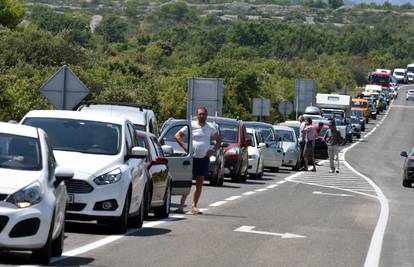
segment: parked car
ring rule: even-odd
[[[413,182],[414,182],[414,146],[408,154],[406,151],[401,152],[400,156],[405,157],[405,159],[403,167],[404,174],[403,175],[403,183],[402,183],[404,187],[411,187]]]
[[[224,148],[228,146],[230,144],[226,143],[222,143],[220,148],[214,151],[212,156],[210,156],[209,173],[208,177],[205,178],[210,181],[210,185],[217,186],[222,186],[224,181],[225,167],[225,163]],[[211,146],[214,146],[216,142],[214,138],[212,137],[211,136],[210,143],[211,141]],[[217,130],[220,135],[220,130],[218,125],[217,124],[213,124],[213,125]]]
[[[252,129],[247,129],[247,137],[251,142],[251,146],[248,147],[248,155],[249,161],[248,159],[249,164],[248,171],[250,177],[254,179],[261,179],[263,175],[264,169],[263,161],[264,151],[266,145],[263,140],[262,137],[256,130]]]
[[[169,217],[171,202],[172,177],[169,171],[168,164],[168,160],[164,155],[161,145],[155,135],[147,132],[137,130],[135,131],[139,146],[147,149],[146,165],[149,177],[148,178],[148,193],[145,195],[149,198],[143,202],[147,204],[144,211],[144,215],[148,217],[148,212],[152,209],[155,217],[162,218]]]
[[[371,110],[370,117],[371,118],[375,120],[376,120],[377,116],[377,112],[378,114],[376,106],[371,102],[369,102],[370,110]]]
[[[296,171],[300,169],[301,165],[301,151],[299,143],[294,129],[290,127],[286,126],[278,125],[274,125],[273,127],[278,137],[282,139],[282,144],[284,155],[283,161],[282,165],[290,167]]]
[[[361,125],[359,119],[355,116],[351,116],[350,119],[350,123],[352,127],[352,133],[354,137],[355,135],[358,139],[361,138]]]
[[[103,116],[75,111],[40,110],[38,111],[31,111],[25,115],[21,122],[23,124],[38,127],[44,130],[47,134],[54,153],[59,163],[65,167],[74,167],[74,178],[65,182],[69,195],[67,203],[67,219],[92,221],[96,220],[100,223],[110,224],[116,233],[125,233],[129,226],[141,228],[143,222],[145,202],[147,189],[147,170],[145,165],[146,149],[139,147],[136,140],[132,123],[126,119],[113,116]]]
[[[78,111],[85,112],[89,112],[102,115],[124,117],[133,123],[135,129],[152,133],[158,137],[159,135],[158,127],[156,117],[154,113],[149,106],[128,103],[112,102],[98,102],[90,101],[82,104],[77,108]]]
[[[410,72],[408,72],[407,75],[407,82],[412,83],[414,82],[414,73]]]
[[[406,96],[406,100],[414,100],[414,90],[408,90]]]
[[[357,117],[360,125],[361,125],[361,131],[365,131],[366,127],[366,119],[364,115],[362,110],[356,109],[352,109],[351,111],[351,115]]]
[[[219,126],[222,142],[228,144],[228,146],[224,148],[225,165],[225,169],[226,173],[230,175],[232,181],[238,182],[242,181],[246,181],[248,173],[248,147],[250,144],[250,140],[246,136],[246,128],[242,120],[219,117],[209,116],[207,119],[208,122],[217,124]]]
[[[315,158],[318,159],[327,159],[328,157],[328,148],[326,143],[324,139],[326,132],[329,128],[326,123],[320,129],[319,134],[315,141],[314,154]]]
[[[52,256],[60,256],[63,250],[64,238],[65,205],[68,197],[64,181],[68,181],[73,175],[73,171],[58,166],[55,160],[52,149],[48,143],[46,134],[40,129],[16,124],[0,123],[0,175],[2,179],[0,179],[0,245],[1,249],[22,250],[31,250],[33,260],[43,264],[48,264]]]
[[[247,129],[256,129],[261,135],[266,145],[264,153],[264,167],[269,169],[273,171],[278,171],[282,164],[284,155],[283,154],[283,149],[282,144],[279,140],[273,128],[273,125],[267,123],[261,122],[255,122],[251,121],[245,123]]]
[[[398,68],[396,70],[395,68],[392,75],[398,82],[399,83],[407,83],[407,80],[406,69]]]

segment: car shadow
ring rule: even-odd
[[[170,233],[171,231],[170,229],[160,228],[147,228],[143,227],[142,230],[136,232],[128,236],[144,237],[155,236],[164,235]]]
[[[208,213],[205,212],[201,215],[197,215],[195,216],[210,217],[219,217],[236,218],[246,218],[246,216],[233,215],[225,214]]]
[[[9,251],[3,250],[5,251],[0,251],[0,265],[31,265],[35,264],[31,257],[31,252],[13,251]],[[52,258],[49,266],[81,266],[88,265],[94,261],[94,258],[84,257],[64,257],[60,259],[58,258]]]
[[[88,265],[94,261],[94,258],[82,257],[66,257],[50,264],[51,267],[51,265],[56,266],[83,266]]]

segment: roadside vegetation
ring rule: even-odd
[[[143,0],[121,1],[121,6],[117,6],[110,1],[62,1],[60,8],[37,3],[28,5],[14,0],[0,0],[0,62],[0,120],[19,119],[30,109],[51,108],[38,92],[39,87],[64,64],[68,65],[91,90],[90,99],[144,103],[153,106],[159,120],[163,121],[169,117],[181,118],[186,115],[187,77],[217,77],[225,79],[224,113],[229,116],[238,116],[243,119],[251,119],[252,97],[270,98],[272,105],[271,116],[266,120],[273,122],[280,119],[277,113],[277,104],[282,100],[293,101],[295,79],[316,79],[319,92],[341,92],[346,85],[352,88],[363,85],[366,81],[368,71],[377,68],[393,68],[411,63],[414,58],[414,29],[407,26],[414,24],[414,17],[408,14],[414,11],[410,5],[406,5],[404,10],[397,6],[358,5],[351,8],[332,9],[332,1],[318,8],[305,4],[288,18],[279,19],[262,15],[252,20],[249,12],[235,12],[236,19],[227,20],[221,14],[205,12],[191,5],[196,2],[170,2],[153,6],[144,12],[138,7],[150,5]],[[90,25],[91,19],[97,15],[101,16],[92,31]],[[63,10],[61,6],[78,3],[80,8],[72,8]],[[305,23],[311,15],[313,23]]]

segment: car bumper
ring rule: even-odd
[[[256,174],[258,171],[258,158],[253,158],[255,159],[249,159],[248,162],[248,173],[251,174]]]
[[[87,193],[74,193],[68,190],[70,196],[72,193],[73,203],[68,203],[66,207],[67,213],[67,219],[86,220],[93,220],[100,217],[112,217],[121,215],[129,185],[126,180],[122,179],[116,183],[102,186],[94,186],[93,192]],[[110,202],[113,208],[107,209],[103,209],[104,203]],[[89,184],[93,185],[90,181]]]
[[[237,173],[240,171],[241,165],[241,159],[232,157],[225,157],[225,170],[226,174],[233,173]]]
[[[406,96],[406,100],[414,100],[414,96]]]
[[[53,216],[53,206],[47,206],[43,201],[31,207],[25,208],[16,208],[13,204],[4,202],[0,204],[0,248],[9,249],[26,250],[37,249],[43,247],[47,240],[51,224],[51,219]]]

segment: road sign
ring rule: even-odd
[[[281,101],[278,106],[278,111],[284,116],[286,116],[293,112],[293,104],[291,102],[284,100],[285,101]]]
[[[199,107],[206,107],[210,116],[222,116],[223,96],[224,90],[223,79],[213,78],[189,78],[188,83],[187,113],[187,119],[191,119],[196,113],[196,109]]]
[[[71,70],[70,68],[64,65],[50,78],[39,88],[39,91],[48,99],[49,103],[53,105],[56,109],[69,110],[73,109],[79,102],[89,94],[89,90]]]
[[[314,80],[304,79],[299,79],[301,80],[296,80],[295,85],[295,95],[296,117],[298,117],[298,112],[304,112],[307,106],[313,106],[315,101],[316,85],[315,81]]]
[[[270,114],[270,99],[256,98],[254,98],[253,101],[253,106],[252,115],[261,117],[264,116],[269,116]]]

